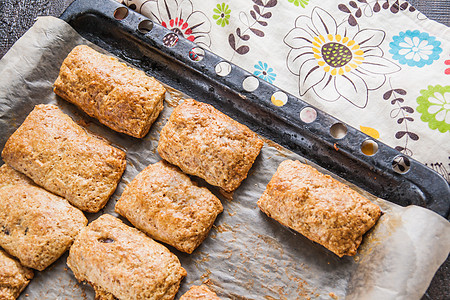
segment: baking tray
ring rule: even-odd
[[[163,39],[167,34],[175,35],[172,31],[158,24],[154,24],[146,17],[112,0],[75,0],[59,18],[69,23],[83,37],[166,84],[198,100],[211,104],[234,119],[246,125],[262,136],[281,145],[369,192],[376,196],[404,206],[413,204],[428,208],[448,219],[450,208],[450,187],[442,176],[415,160],[378,141],[378,151],[372,156],[365,155],[361,150],[361,144],[367,140],[372,140],[369,136],[318,109],[315,121],[308,123],[302,122],[299,116],[303,108],[312,106],[294,96],[287,93],[288,101],[284,106],[279,107],[272,104],[271,97],[274,93],[281,90],[265,81],[258,78],[259,84],[255,91],[249,92],[243,88],[243,80],[252,74],[230,63],[231,71],[225,77],[216,73],[216,65],[226,60],[206,50],[203,59],[199,61],[193,60],[191,51],[197,45],[181,37],[174,47],[164,46]],[[330,127],[337,123],[341,123],[348,129],[344,138],[336,139],[330,133]],[[406,173],[399,173],[393,166],[399,158],[410,168]],[[152,24],[150,31],[138,29],[140,24]],[[115,11],[121,7],[120,13]]]

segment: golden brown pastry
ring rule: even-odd
[[[220,298],[205,285],[201,284],[203,285],[197,286],[192,286],[185,294],[181,296],[180,300],[220,300]]]
[[[248,172],[263,146],[263,141],[247,127],[233,120],[210,105],[193,100],[188,98],[173,111],[167,123],[162,129],[157,150],[160,156],[169,162],[178,166],[186,173],[203,178],[209,183],[230,192],[236,189],[247,176]]]
[[[42,271],[60,257],[70,246],[81,229],[86,226],[87,220],[81,211],[73,207],[64,199],[50,193],[42,188],[29,184],[12,184],[0,187],[0,246],[11,255],[18,258],[22,265]]]
[[[10,256],[4,251],[0,248],[0,299],[5,300],[15,300],[30,282],[34,275],[32,270],[28,268],[24,267],[15,259]]]
[[[297,161],[287,160],[281,163],[258,202],[260,209],[270,217],[304,235],[309,239],[322,245],[339,256],[348,255],[355,255],[365,233],[374,226],[381,214],[380,208],[349,187],[327,175],[322,174],[312,167]]]
[[[89,115],[97,119],[103,124],[116,131],[140,138],[145,136],[163,108],[165,89],[161,84],[152,77],[148,77],[144,72],[127,66],[116,58],[102,54],[85,45],[79,45],[72,50],[62,64],[59,75],[54,84],[54,92],[66,100],[76,105]]]
[[[34,185],[34,182],[29,178],[23,174],[15,170],[6,164],[3,164],[0,168],[0,188],[8,185],[21,184],[30,185]]]
[[[132,224],[155,239],[173,246],[183,252],[192,253],[202,242],[207,236],[218,214],[222,212],[223,208],[220,200],[211,193],[207,188],[194,185],[188,176],[184,174],[176,167],[162,161],[155,164],[150,165],[140,173],[129,183],[115,207],[116,212],[127,218]]]
[[[100,299],[112,299],[113,296],[119,299],[173,299],[177,292],[181,281],[186,275],[186,271],[182,268],[178,258],[165,247],[136,229],[126,225],[116,218],[108,214],[104,214],[90,224],[79,234],[70,250],[67,264],[79,281],[85,281],[92,285]]]
[[[37,105],[27,117],[23,123],[9,138],[2,152],[2,157],[8,165],[31,178],[35,183],[56,194],[65,198],[76,207],[89,212],[98,212],[106,203],[115,190],[117,185],[126,166],[125,153],[101,140],[90,135],[54,105]]]

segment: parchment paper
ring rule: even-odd
[[[331,252],[269,218],[259,210],[256,203],[279,164],[286,159],[297,159],[306,162],[303,158],[267,140],[261,153],[243,184],[231,196],[199,180],[199,184],[206,186],[221,199],[225,210],[217,219],[209,236],[191,256],[167,247],[177,255],[188,274],[182,283],[177,299],[192,286],[205,282],[224,299],[420,299],[441,263],[446,259],[450,250],[450,226],[448,221],[429,210],[414,206],[404,208],[366,194],[372,200],[382,207],[383,215],[373,230],[367,234],[356,256],[339,258]],[[167,96],[164,110],[145,138],[141,140],[117,133],[103,126],[63,100],[53,94],[52,85],[57,76],[62,61],[76,44],[90,44],[79,36],[69,25],[58,19],[44,16],[16,43],[0,62],[0,149],[37,103],[54,103],[81,125],[115,145],[127,151],[127,168],[117,190],[101,213],[87,216],[91,221],[103,213],[114,214],[114,206],[127,183],[149,164],[161,160],[156,151],[159,133],[177,102],[183,95],[172,90]],[[93,291],[89,286],[78,283],[66,265],[67,253],[43,272],[35,271],[35,277],[19,299],[94,299]]]

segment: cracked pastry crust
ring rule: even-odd
[[[220,187],[229,192],[234,191],[247,176],[248,172],[259,153],[264,143],[255,133],[245,126],[235,121],[217,110],[212,106],[192,99],[188,99],[175,108],[166,124],[162,129],[157,150],[161,157],[171,163],[178,166],[183,172],[203,178],[209,183]]]
[[[27,117],[23,123],[9,138],[2,152],[2,157],[8,165],[31,178],[36,184],[56,194],[65,198],[73,205],[85,211],[92,212],[98,212],[106,203],[115,190],[118,183],[126,167],[125,152],[110,145],[104,141],[90,135],[81,127],[54,105],[37,105]]]
[[[287,160],[281,163],[258,202],[259,208],[266,214],[280,223],[300,233],[309,239],[322,245],[340,257],[347,255],[355,255],[365,233],[374,226],[381,214],[380,208],[349,187],[327,175],[321,173],[314,168],[298,161]]]
[[[194,185],[188,176],[184,174],[176,167],[161,161],[147,167],[141,172],[129,183],[115,207],[116,212],[127,218],[132,224],[153,238],[173,246],[183,252],[192,253],[203,241],[207,236],[218,214],[222,212],[223,208],[220,200],[211,193],[207,188]]]
[[[220,298],[205,285],[203,284],[199,286],[192,286],[186,293],[181,296],[180,300],[220,300]]]
[[[69,204],[66,200],[32,184],[12,184],[0,187],[0,246],[11,255],[18,258],[22,265],[41,271],[58,259],[70,246],[81,229],[87,225],[87,220],[82,212]]]
[[[17,299],[20,294],[30,282],[34,275],[32,270],[23,266],[15,259],[10,256],[4,251],[0,248],[0,299],[5,300],[13,300]]]
[[[181,281],[186,275],[186,271],[182,268],[178,258],[165,247],[138,230],[128,226],[118,219],[108,214],[104,214],[90,224],[79,234],[70,250],[67,264],[79,281],[86,281],[96,288],[98,299],[139,299],[174,299]]]
[[[157,80],[146,75],[143,71],[129,67],[114,57],[102,54],[85,45],[79,45],[72,50],[62,64],[59,75],[54,84],[54,92],[64,99],[76,105],[90,116],[96,118],[103,124],[116,131],[140,138],[145,136],[163,108],[163,101],[166,90]]]

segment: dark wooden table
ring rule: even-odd
[[[26,30],[33,25],[36,17],[49,15],[58,17],[73,0],[0,0],[0,59],[5,54],[18,38],[22,36]],[[422,300],[446,300],[450,299],[450,256],[440,268],[434,277],[427,291]],[[409,0],[409,2],[419,10],[430,18],[446,25],[450,27],[450,0]]]

